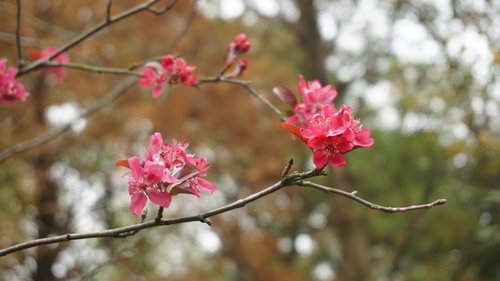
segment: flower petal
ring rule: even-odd
[[[138,216],[141,212],[146,204],[147,200],[147,198],[145,194],[141,192],[136,192],[138,193],[134,193],[131,197],[130,211],[136,216]]]
[[[199,187],[203,190],[207,192],[212,193],[216,191],[217,190],[217,186],[214,184],[202,178],[199,178],[197,179]]]
[[[131,177],[135,180],[142,178],[143,174],[143,170],[140,164],[139,158],[136,156],[134,156],[130,158],[129,157],[128,162],[129,166],[131,170]]]
[[[161,191],[157,188],[152,188],[148,190],[148,194],[149,198],[153,203],[162,207],[167,208],[169,207],[172,199],[170,193]]]
[[[325,151],[323,150],[319,150],[313,153],[313,162],[316,166],[319,169],[323,169],[321,168],[325,167],[328,162],[328,157]]]
[[[335,153],[332,155],[328,158],[328,164],[333,167],[340,167],[345,166],[346,162],[346,161],[342,154],[338,153]]]

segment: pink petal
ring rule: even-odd
[[[170,184],[171,184],[179,182],[180,181],[169,173],[165,172],[164,174],[163,172],[162,181]]]
[[[311,138],[307,143],[308,146],[313,150],[318,150],[324,147],[327,140],[327,138],[323,136],[318,136]]]
[[[163,92],[163,87],[160,85],[158,85],[154,87],[152,93],[152,97],[154,98],[158,98]]]
[[[131,170],[131,175],[134,180],[138,180],[138,179],[142,178],[143,174],[143,170],[140,164],[139,158],[136,156],[134,156],[128,159],[129,166]]]
[[[273,90],[274,94],[283,101],[287,103],[291,108],[295,108],[295,107],[297,104],[297,98],[293,92],[289,89],[285,87],[274,87]]]
[[[130,209],[132,213],[136,216],[138,216],[141,212],[146,204],[147,200],[147,198],[145,194],[141,192],[137,192],[139,193],[136,193],[131,196],[131,200]]]
[[[301,93],[304,98],[305,94],[305,93],[307,89],[307,84],[305,80],[304,79],[303,75],[299,75],[299,84],[298,89],[300,93]]]
[[[144,175],[146,182],[148,185],[155,184],[161,181],[163,174],[164,168],[162,165],[152,164],[154,162],[147,162],[144,167]]]
[[[365,128],[362,128],[357,134],[356,132],[355,141],[355,145],[357,145],[363,147],[369,147],[374,144],[374,140],[371,138],[370,137],[370,130]]]
[[[324,150],[320,150],[313,153],[313,162],[316,166],[318,169],[322,169],[326,165],[328,161],[328,157],[325,151]]]
[[[329,157],[328,162],[330,166],[335,167],[340,167],[345,166],[346,162],[345,159],[342,154],[338,153],[335,153]]]
[[[161,133],[157,132],[150,137],[150,141],[148,150],[147,155],[147,159],[152,160],[155,155],[159,153],[162,148],[163,144],[163,139]]]
[[[201,195],[194,180],[190,180],[189,183],[189,188],[190,190],[195,196],[200,197]]]
[[[157,188],[152,188],[148,190],[148,194],[149,198],[153,203],[162,207],[167,208],[169,207],[172,199],[170,193],[161,191]]]
[[[201,188],[203,190],[207,192],[212,193],[216,191],[217,190],[217,186],[214,184],[202,178],[198,178],[198,184]]]

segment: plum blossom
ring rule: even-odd
[[[251,44],[248,40],[246,34],[240,32],[236,37],[228,46],[228,52],[226,60],[226,64],[224,69],[221,74],[221,75],[225,73],[228,69],[233,68],[233,70],[224,77],[231,78],[241,76],[247,68],[249,64],[249,60],[246,58],[241,58],[240,55],[247,53],[251,46]]]
[[[155,62],[149,62],[144,65],[143,76],[140,80],[141,86],[146,87],[152,86],[153,90],[152,94],[153,98],[158,98],[161,94],[165,85],[183,84],[189,86],[196,84],[198,80],[192,73],[196,68],[195,66],[189,66],[183,58],[177,58],[172,55],[165,55],[162,59],[161,63]]]
[[[229,65],[233,63],[236,57],[242,54],[245,54],[250,49],[251,45],[251,44],[248,40],[246,34],[242,33],[241,33],[236,36],[236,38],[229,44],[228,49],[228,56],[226,61],[226,65]]]
[[[360,121],[354,118],[352,114],[353,108],[343,105],[337,110],[333,102],[338,92],[330,85],[322,86],[318,80],[306,82],[301,75],[299,78],[299,92],[302,97],[302,102],[298,104],[297,99],[289,89],[282,87],[277,87],[273,90],[279,97],[293,107],[293,115],[287,118],[282,126],[300,138],[313,151],[313,162],[318,169],[322,169],[327,165],[334,167],[342,167],[347,163],[343,155],[359,147],[370,147],[375,142],[370,136],[370,130],[363,128]]]
[[[301,74],[299,77],[299,83],[298,90],[302,97],[302,103],[296,105],[293,110],[295,114],[288,118],[286,122],[290,124],[300,124],[304,122],[311,116],[315,114],[320,112],[325,105],[332,106],[333,101],[337,95],[336,90],[331,85],[327,85],[323,87],[318,80],[306,82]]]
[[[172,196],[181,193],[186,193],[201,197],[200,191],[211,193],[216,192],[217,186],[205,179],[209,167],[204,157],[197,157],[193,154],[187,153],[188,143],[183,141],[177,141],[175,140],[171,143],[164,143],[161,134],[157,132],[151,136],[149,146],[142,161],[136,156],[129,158],[126,165],[120,164],[128,167],[132,170],[128,182],[128,189],[131,199],[130,210],[136,217],[140,214],[149,199],[152,203],[165,208],[169,207],[172,200]]]
[[[48,73],[52,73],[55,75],[57,83],[62,83],[63,79],[66,74],[66,69],[63,67],[58,67],[50,66],[52,67],[48,67],[44,70]],[[53,47],[51,48],[47,48],[37,52],[35,52],[34,57],[36,59],[42,59],[48,57],[56,52],[57,52],[58,48],[57,47]],[[69,63],[70,61],[69,57],[66,53],[62,53],[55,57],[52,61],[55,62],[63,64]]]
[[[142,167],[138,156],[134,156],[128,159],[128,163],[131,170],[131,175],[128,181],[129,186],[128,190],[131,197],[130,211],[136,216],[140,214],[146,204],[148,198],[154,203],[165,208],[169,207],[171,201],[171,197],[169,193],[160,189],[159,184],[162,178],[163,172],[163,166],[150,162],[146,162]]]
[[[24,101],[29,95],[22,84],[16,80],[16,73],[15,68],[12,67],[6,68],[7,60],[4,58],[0,58],[0,103],[7,104],[11,104],[18,100]]]

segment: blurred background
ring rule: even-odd
[[[390,206],[420,204],[446,197],[448,204],[431,209],[399,214],[384,214],[347,199],[304,188],[289,187],[238,210],[209,219],[214,224],[191,223],[145,230],[130,238],[81,240],[30,249],[0,258],[0,280],[322,280],[500,280],[500,1],[488,0],[222,0],[204,1],[180,1],[164,16],[141,13],[106,29],[68,52],[72,62],[123,68],[169,53],[179,54],[198,69],[193,73],[199,77],[216,76],[225,62],[228,43],[241,31],[247,34],[252,44],[249,67],[243,78],[285,112],[288,106],[272,95],[272,86],[286,86],[296,91],[299,74],[336,86],[339,93],[335,103],[350,105],[375,138],[375,146],[348,154],[346,167],[329,171],[329,176],[314,181],[350,191],[375,203]],[[150,90],[136,86],[88,119],[75,119],[79,112],[107,94],[127,77],[68,70],[63,84],[57,84],[54,77],[38,70],[20,79],[32,94],[26,102],[0,108],[0,151],[72,121],[73,126],[65,135],[0,163],[0,248],[33,239],[71,232],[88,232],[127,225],[139,221],[128,211],[127,170],[114,165],[115,161],[143,152],[152,133],[159,130],[165,137],[190,140],[191,151],[210,160],[209,178],[220,188],[213,196],[206,194],[200,199],[184,195],[176,196],[164,217],[176,217],[208,210],[260,190],[277,181],[290,156],[295,159],[294,171],[311,168],[311,154],[303,144],[278,127],[279,119],[241,87],[223,84],[202,85],[198,90],[176,85],[158,100],[152,100]],[[27,58],[38,49],[62,45],[105,18],[107,1],[22,0],[21,30],[23,50]],[[7,57],[10,65],[17,66],[15,42],[15,0],[4,0],[0,2],[0,57]],[[136,5],[141,1],[113,1],[113,15]],[[149,220],[157,211],[149,205]]]

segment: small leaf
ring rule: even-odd
[[[304,142],[307,145],[308,142],[306,138],[303,137],[300,133],[300,129],[298,126],[291,124],[283,123],[279,125],[281,126],[280,127],[288,131]]]
[[[117,165],[115,166],[121,166],[127,168],[131,169],[130,168],[128,161],[129,160],[117,160],[115,164]]]
[[[289,88],[283,87],[274,87],[273,90],[274,93],[283,101],[290,105],[291,108],[295,108],[295,107],[297,104],[297,99],[295,95]]]

